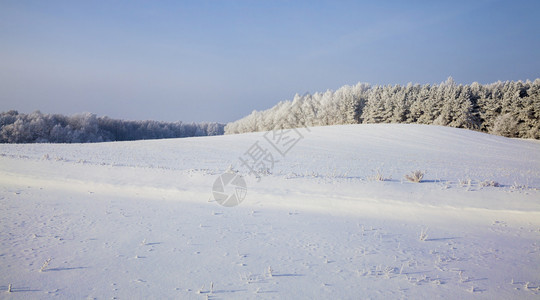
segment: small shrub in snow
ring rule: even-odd
[[[261,282],[262,278],[263,275],[259,275],[250,273],[248,274],[244,274],[240,276],[241,280],[246,282],[248,284],[256,283]]]
[[[391,179],[392,178],[387,178],[381,173],[379,172],[381,171],[377,171],[377,173],[373,176],[368,178],[368,180],[375,181],[386,181]]]
[[[470,187],[472,183],[472,180],[470,179],[459,179],[459,185],[462,187],[468,186]]]
[[[418,170],[416,171],[415,171],[410,174],[405,175],[405,179],[411,182],[419,183],[422,181],[424,174],[424,172]]]
[[[510,187],[510,189],[515,190],[523,190],[527,188],[527,186],[516,183],[518,182],[513,182],[515,183]]]
[[[272,173],[270,169],[268,168],[261,168],[258,173],[260,177],[261,175],[263,176],[267,176],[272,175]]]
[[[491,180],[486,180],[480,183],[481,188],[482,187],[498,187],[501,185],[497,182],[492,180],[490,181]]]

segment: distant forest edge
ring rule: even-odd
[[[148,139],[176,138],[185,137],[220,135],[224,134],[224,124],[214,123],[193,123],[146,121],[132,121],[113,119],[106,117],[98,117],[94,114],[86,113],[69,116],[57,114],[44,114],[38,111],[28,114],[23,114],[16,111],[9,111],[0,113],[0,143],[80,143],[114,141],[124,141]]]
[[[469,85],[457,85],[451,77],[446,81],[435,85],[425,84],[391,85],[381,86],[362,83],[352,86],[344,86],[335,91],[329,90],[323,93],[296,95],[292,101],[282,101],[273,107],[263,111],[253,111],[250,115],[226,125],[218,123],[193,123],[148,121],[131,121],[99,117],[94,114],[86,113],[69,116],[57,114],[43,114],[38,111],[28,114],[11,111],[0,113],[0,143],[77,143],[172,138],[243,133],[295,127],[374,123],[405,123],[430,124],[470,129],[508,137],[540,139],[540,78],[533,81],[513,81],[499,82],[483,85],[475,82]]]
[[[540,78],[533,81],[508,81],[482,85],[476,82],[469,85],[457,85],[450,76],[447,81],[440,84],[429,85],[409,84],[405,86],[398,85],[374,86],[364,83],[360,83],[354,86],[344,86],[335,91],[327,91],[323,93],[296,95],[292,101],[283,101],[268,110],[254,111],[249,115],[225,126],[225,134],[232,134],[259,131],[267,131],[277,128],[284,128],[346,124],[379,123],[405,123],[430,124],[470,129],[510,137],[540,139]]]

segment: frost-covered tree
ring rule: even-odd
[[[418,88],[416,93],[412,93],[408,96],[410,105],[410,110],[408,122],[409,123],[431,124],[431,121],[426,123],[427,119],[422,119],[426,114],[428,100],[430,99],[431,87],[429,83]]]
[[[384,113],[384,104],[383,91],[383,87],[377,86],[372,89],[367,98],[366,104],[363,111],[362,117],[363,123],[380,123],[384,121],[385,114]]]
[[[517,129],[518,125],[518,123],[515,117],[510,113],[506,113],[497,117],[494,123],[492,133],[503,136],[508,137],[516,137],[518,133]]]

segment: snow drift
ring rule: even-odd
[[[462,129],[422,125],[377,124],[299,128],[302,138],[284,155],[278,154],[262,133],[180,139],[86,144],[0,144],[0,207],[2,219],[0,287],[3,297],[116,298],[302,298],[455,298],[537,298],[539,293],[540,238],[540,142],[533,140],[510,139]],[[274,155],[274,165],[263,174],[246,175],[247,197],[238,207],[224,208],[213,201],[211,190],[215,178],[229,169],[249,174],[240,161],[255,143]],[[416,169],[425,173],[421,183],[412,183],[402,178]]]

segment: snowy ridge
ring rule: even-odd
[[[211,190],[214,179],[230,167],[243,172],[238,160],[256,140],[264,145],[263,133],[180,139],[89,144],[58,144],[0,145],[0,211],[3,235],[0,239],[0,289],[3,297],[23,298],[172,298],[177,297],[190,299],[369,298],[505,298],[536,299],[539,294],[540,278],[537,271],[540,260],[540,141],[504,138],[466,130],[435,126],[383,124],[316,127],[302,132],[304,138],[283,157],[277,155],[274,168],[259,180],[247,175],[247,199],[237,207],[225,208],[213,201]],[[412,183],[402,177],[415,170],[425,171],[422,183]]]

